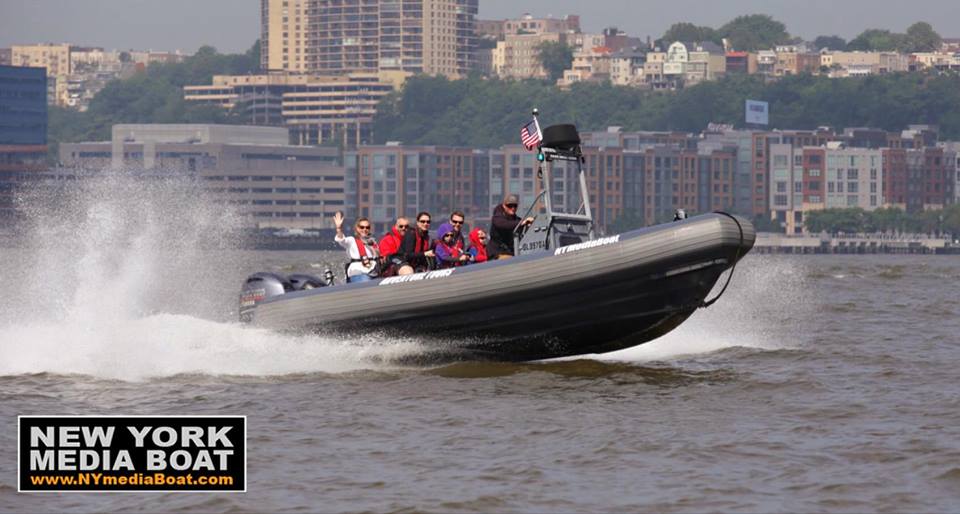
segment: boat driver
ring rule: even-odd
[[[489,259],[505,259],[514,256],[514,231],[518,225],[531,225],[535,218],[529,217],[522,220],[516,213],[519,203],[518,196],[509,193],[504,199],[502,203],[495,208],[492,216],[489,233],[489,241],[487,245],[487,254]]]
[[[343,213],[339,211],[334,214],[334,222],[336,230],[335,241],[347,251],[350,261],[347,270],[347,282],[354,282],[369,281],[379,276],[379,254],[376,240],[371,235],[372,225],[369,219],[365,217],[358,218],[355,223],[355,235],[351,237],[346,237],[343,232],[342,227],[344,219]]]

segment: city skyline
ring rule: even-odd
[[[122,49],[180,50],[190,54],[203,45],[213,45],[223,52],[244,52],[260,35],[260,0],[207,0],[198,3],[185,0],[168,0],[161,3],[144,0],[42,0],[35,2],[0,0],[0,47],[45,42],[57,42]],[[870,27],[902,32],[915,21],[927,21],[944,37],[960,37],[960,29],[956,29],[946,21],[960,18],[960,3],[950,0],[927,0],[889,5],[877,10],[873,1],[855,0],[839,3],[826,0],[812,0],[804,4],[750,0],[730,0],[721,3],[702,0],[677,0],[664,10],[659,3],[624,0],[603,0],[584,12],[583,4],[573,0],[529,0],[520,4],[503,0],[480,0],[479,19],[499,19],[519,17],[528,12],[537,17],[580,14],[584,31],[594,33],[612,24],[636,37],[659,37],[671,24],[682,21],[717,27],[741,14],[767,14],[784,23],[791,34],[810,40],[820,35],[838,35],[848,40]],[[216,20],[216,29],[210,30],[212,20]]]

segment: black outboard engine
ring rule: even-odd
[[[260,272],[248,277],[243,286],[239,299],[239,316],[241,322],[249,322],[252,318],[252,313],[257,304],[268,298],[281,295],[295,290],[293,284],[285,277],[276,273]]]
[[[295,274],[284,276],[276,273],[264,272],[255,273],[246,279],[239,297],[239,317],[241,322],[251,322],[253,312],[258,304],[268,298],[285,294],[290,292],[308,290],[333,285],[333,273],[326,269],[324,278],[306,274]]]
[[[295,290],[307,290],[327,286],[326,280],[325,280],[315,276],[306,274],[292,274],[287,277],[287,279],[291,284]]]

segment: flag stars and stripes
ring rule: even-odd
[[[527,150],[531,150],[537,146],[542,140],[537,122],[533,120],[521,128],[521,141]]]

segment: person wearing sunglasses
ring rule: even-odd
[[[471,257],[463,250],[462,240],[458,240],[459,236],[459,231],[450,223],[443,223],[437,231],[438,239],[436,242],[435,249],[436,256],[439,268],[443,269],[461,265],[467,263]]]
[[[406,217],[398,217],[394,225],[389,232],[382,237],[379,244],[379,250],[383,266],[381,277],[387,277],[397,275],[408,275],[414,273],[414,269],[405,259],[401,251],[402,241],[406,233],[411,229],[409,221]]]
[[[455,240],[459,245],[461,250],[465,248],[466,246],[463,232],[465,220],[465,216],[463,212],[459,211],[453,211],[449,218],[449,223],[455,232]]]
[[[430,234],[429,231],[431,226],[432,218],[429,212],[424,211],[417,214],[415,218],[416,222],[415,226],[407,229],[403,237],[401,244],[400,253],[405,262],[411,265],[416,272],[426,271],[432,269],[435,256],[434,250],[432,250]]]
[[[355,233],[354,237],[346,237],[342,229],[344,218],[343,212],[337,211],[333,219],[336,230],[335,241],[347,251],[350,262],[347,268],[347,282],[359,282],[371,280],[379,276],[379,255],[377,241],[371,236],[372,225],[369,219],[365,217],[359,217],[354,224]]]
[[[519,202],[518,197],[513,194],[509,194],[504,199],[494,210],[491,221],[487,249],[488,258],[492,260],[509,258],[514,256],[514,244],[513,233],[517,226],[522,224],[529,226],[534,220],[531,216],[523,220],[516,214]]]

